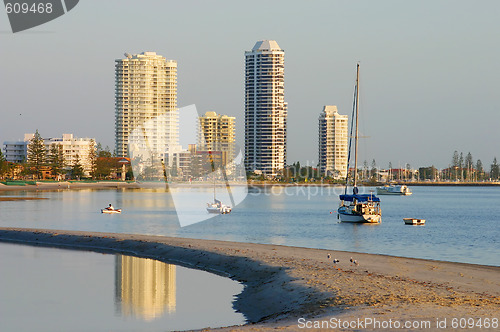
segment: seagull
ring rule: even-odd
[[[352,264],[353,262],[353,258],[351,256],[350,261]]]
[[[331,257],[331,255],[329,254],[327,254],[327,259],[330,259]]]
[[[360,264],[356,261],[358,260],[353,260],[353,262],[356,266]]]
[[[341,262],[337,259],[333,259],[333,263],[335,264]]]

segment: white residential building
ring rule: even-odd
[[[160,156],[177,149],[179,144],[179,118],[177,106],[177,62],[173,60],[168,60],[164,57],[153,52],[144,52],[136,55],[125,54],[126,58],[115,60],[115,148],[118,157],[128,157],[128,147],[129,139],[141,142],[152,154]],[[132,132],[142,137],[130,137]]]
[[[95,139],[91,138],[77,138],[72,135],[74,134],[63,134],[61,138],[52,138],[44,139],[44,144],[46,147],[47,151],[50,151],[50,145],[60,145],[62,146],[64,162],[66,167],[74,166],[77,160],[78,160],[84,171],[85,176],[89,176],[91,171],[91,153],[95,153],[96,147]]]
[[[348,149],[348,116],[339,114],[336,106],[330,105],[326,105],[320,114],[319,119],[319,166],[321,173],[326,176],[331,176],[335,178],[345,178],[347,173]]]
[[[22,163],[26,161],[27,155],[27,146],[30,140],[34,134],[25,134],[24,140],[14,141],[4,141],[4,156],[7,161],[15,163]]]
[[[91,163],[90,156],[91,152],[95,152],[96,145],[94,139],[90,138],[77,138],[72,135],[74,134],[63,134],[61,138],[44,138],[44,144],[48,155],[50,152],[50,145],[61,145],[62,147],[64,162],[65,166],[68,168],[74,165],[78,159],[80,164],[83,168],[85,175],[88,176],[91,170]],[[28,148],[30,141],[34,136],[34,133],[24,134],[24,140],[15,142],[4,142],[4,149],[6,153],[6,160],[9,161],[19,163],[23,162],[27,160]]]
[[[286,166],[286,146],[287,104],[284,100],[284,52],[274,40],[263,40],[257,42],[251,51],[245,52],[245,146],[245,166],[248,171],[260,171],[269,176],[276,176]]]

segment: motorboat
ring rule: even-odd
[[[380,195],[406,195],[404,196],[412,195],[412,193],[408,186],[404,185],[386,185],[384,186],[376,187],[377,194]]]
[[[368,194],[359,194],[359,191],[357,187],[357,166],[358,134],[359,95],[359,62],[357,65],[356,82],[354,91],[353,114],[353,119],[351,122],[351,134],[355,123],[354,147],[355,146],[354,152],[355,162],[354,160],[353,185],[352,194],[347,194],[347,190],[349,181],[349,164],[351,145],[351,140],[349,144],[349,156],[347,166],[347,173],[344,194],[339,196],[340,200],[340,205],[337,216],[342,222],[351,223],[368,223],[375,224],[381,222],[381,214],[380,199],[372,193]]]

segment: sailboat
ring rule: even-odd
[[[231,212],[231,207],[222,203],[220,200],[216,199],[215,186],[215,182],[214,184],[214,196],[213,203],[207,203],[207,208],[206,208],[208,213],[221,214],[227,214]]]
[[[349,175],[347,174],[344,194],[339,196],[340,200],[340,206],[338,209],[338,217],[342,222],[357,223],[381,223],[381,216],[380,199],[373,194],[359,194],[359,191],[357,187],[357,162],[358,140],[358,125],[359,103],[359,63],[357,64],[356,83],[354,93],[353,111],[355,118],[351,123],[351,134],[353,125],[355,123],[355,133],[354,138],[355,146],[354,155],[355,157],[353,183],[353,190],[352,194],[347,194],[348,181]],[[348,161],[347,172],[349,169],[349,163]]]
[[[207,208],[206,208],[208,213],[219,214],[227,214],[231,212],[232,210],[230,206],[224,204],[219,200],[216,197],[216,192],[215,173],[216,173],[214,164],[212,156],[212,151],[209,151],[213,174],[213,202],[211,203],[207,203]]]

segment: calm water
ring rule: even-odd
[[[202,271],[190,269],[153,260],[120,255],[106,255],[88,252],[28,246],[14,244],[0,243],[0,331],[51,331],[163,331],[223,326],[244,323],[244,316],[232,310],[232,298],[243,290],[242,285],[229,279]]]
[[[48,200],[0,202],[0,226],[6,226],[148,234],[261,243],[267,243],[383,254],[500,266],[500,188],[490,187],[412,187],[413,195],[408,197],[392,196],[381,196],[383,213],[382,223],[378,225],[355,225],[338,223],[335,211],[338,206],[338,189],[290,187],[286,189],[276,187],[271,191],[254,191],[228,215],[217,216],[186,227],[180,227],[170,194],[160,190],[94,190],[17,193],[21,195],[44,197]],[[122,215],[102,215],[99,210],[109,203],[124,209]],[[406,217],[423,218],[427,220],[426,226],[405,226],[402,219]],[[210,191],[204,192],[200,189],[200,195],[205,195],[210,199]],[[1,195],[15,195],[5,192]]]

